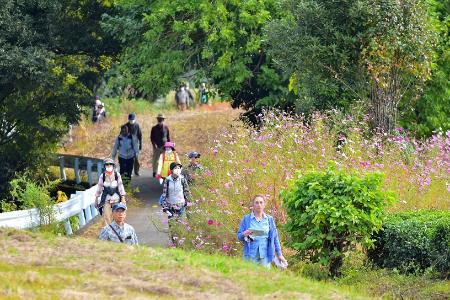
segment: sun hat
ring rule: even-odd
[[[174,149],[175,148],[175,144],[172,142],[167,142],[164,144],[164,148],[172,147],[170,148]]]
[[[157,119],[165,119],[166,117],[161,113],[160,112],[157,116]]]
[[[115,165],[115,161],[113,159],[109,158],[108,158],[104,160],[104,165]]]

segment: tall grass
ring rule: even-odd
[[[401,129],[394,135],[381,134],[371,135],[365,121],[343,116],[336,112],[332,112],[328,115],[315,114],[307,123],[303,117],[294,117],[271,111],[262,118],[264,124],[259,130],[243,125],[237,125],[224,130],[215,140],[209,152],[201,158],[206,167],[205,175],[193,188],[195,203],[188,213],[189,219],[176,226],[177,243],[178,247],[202,249],[211,252],[220,251],[232,255],[239,254],[240,245],[236,238],[236,231],[242,216],[250,212],[250,200],[254,194],[265,194],[267,199],[267,212],[274,216],[279,225],[279,231],[283,240],[285,235],[282,225],[286,222],[286,216],[279,193],[286,185],[286,180],[298,174],[325,168],[329,161],[333,161],[341,168],[362,173],[376,171],[381,171],[385,175],[384,189],[394,191],[398,201],[388,209],[392,212],[408,209],[450,209],[450,132],[436,135],[425,141],[418,141],[403,134]]]

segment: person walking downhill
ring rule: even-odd
[[[238,240],[244,243],[243,252],[244,259],[251,261],[264,266],[269,267],[274,259],[275,253],[278,260],[283,263],[287,263],[281,252],[281,248],[277,230],[273,217],[264,213],[265,205],[265,198],[261,195],[256,195],[253,199],[253,211],[249,214],[245,215],[241,222],[237,235]]]
[[[124,187],[121,176],[115,169],[115,164],[114,160],[110,159],[106,159],[104,162],[104,167],[105,171],[101,174],[98,181],[97,190],[95,196],[95,206],[99,211],[103,218],[106,225],[111,224],[112,218],[111,214],[112,212],[112,206],[117,203],[126,203],[125,197],[126,193]],[[99,198],[101,199],[99,203]]]
[[[162,203],[163,211],[169,212],[169,220],[173,217],[179,218],[184,216],[185,208],[191,200],[191,196],[188,183],[187,181],[181,173],[182,165],[176,162],[172,162],[170,165],[170,169],[171,173],[165,180],[163,184]]]
[[[134,113],[130,113],[128,117],[128,122],[125,124],[128,128],[129,134],[130,134],[136,138],[138,142],[139,151],[141,152],[142,150],[142,133],[139,124],[137,123],[136,116]],[[140,163],[139,162],[139,156],[135,156],[134,163],[134,175],[139,176]]]
[[[167,142],[164,146],[164,151],[160,156],[158,163],[158,169],[156,177],[162,184],[162,180],[169,176],[171,172],[170,165],[175,162],[179,164],[181,164],[179,157],[175,150],[174,145],[172,142]]]
[[[195,179],[203,170],[203,166],[199,163],[198,159],[200,158],[201,154],[195,151],[193,151],[188,154],[188,158],[190,159],[189,165],[185,168],[184,168],[182,172],[183,176],[187,179],[188,183],[190,184],[194,183]]]
[[[169,129],[164,123],[166,117],[162,114],[158,114],[157,119],[157,124],[151,128],[151,135],[150,137],[152,145],[153,151],[152,163],[153,173],[153,177],[155,177],[157,173],[158,167],[158,163],[160,156],[164,149],[165,142],[170,142],[170,134]]]
[[[125,222],[127,206],[123,203],[118,203],[113,206],[112,210],[112,214],[113,220],[110,224],[105,226],[101,231],[99,236],[99,240],[103,240],[115,242],[120,243],[124,243],[130,245],[138,245],[138,239],[135,231],[133,227]]]
[[[203,105],[208,104],[209,98],[209,91],[206,86],[206,83],[203,82],[201,85],[201,87],[199,89],[200,102],[202,106]]]
[[[129,134],[127,125],[121,126],[121,131],[120,135],[116,139],[115,144],[113,148],[112,155],[112,159],[114,160],[117,153],[118,153],[120,169],[120,173],[123,177],[127,184],[131,179],[135,157],[139,155],[139,147],[138,143],[137,138]]]
[[[195,107],[195,97],[193,92],[190,88],[188,81],[186,84],[185,82],[185,90],[188,95],[187,104],[187,108],[194,107]]]
[[[179,90],[178,90],[175,95],[176,105],[177,103],[178,110],[182,111],[186,110],[189,100],[189,95],[186,90],[185,87],[186,86],[181,86]]]

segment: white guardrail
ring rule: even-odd
[[[97,188],[97,184],[89,189],[84,191],[77,191],[76,194],[72,194],[70,199],[64,202],[55,205],[54,208],[57,222],[63,221],[66,233],[69,235],[73,234],[73,230],[69,221],[69,218],[73,216],[78,216],[79,226],[76,230],[77,230],[83,227],[99,214],[95,206],[95,193]],[[38,226],[39,222],[39,211],[35,208],[32,209],[0,213],[0,227],[11,227],[19,229],[26,229]]]

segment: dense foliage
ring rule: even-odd
[[[296,106],[301,110],[309,111],[339,106],[344,107],[356,100],[367,100],[373,126],[384,131],[391,131],[395,128],[398,104],[404,94],[409,93],[409,97],[416,97],[418,90],[429,74],[432,60],[431,51],[434,39],[434,33],[431,29],[431,22],[427,12],[427,6],[423,0],[393,1],[386,0],[378,1],[369,1],[365,0],[355,1],[344,0],[338,1],[303,0],[286,2],[286,10],[290,12],[290,17],[274,20],[268,28],[269,52],[275,61],[291,79],[298,94]]]
[[[288,243],[290,247],[298,251],[299,255],[314,262],[318,262],[329,267],[330,274],[334,276],[340,275],[340,269],[343,263],[344,253],[353,248],[359,243],[364,247],[373,248],[373,240],[371,235],[381,229],[386,204],[394,199],[381,191],[382,178],[381,174],[371,173],[362,176],[355,174],[349,174],[330,166],[326,171],[315,171],[307,173],[291,180],[286,190],[282,191],[281,195],[288,217],[286,225],[286,230],[289,235]]]
[[[104,28],[120,39],[125,47],[118,68],[123,77],[122,85],[132,84],[146,93],[154,97],[162,95],[175,88],[183,81],[198,83],[202,81],[212,81],[223,97],[231,97],[235,106],[242,106],[250,110],[259,105],[280,104],[281,96],[287,92],[287,82],[272,65],[263,46],[262,29],[270,19],[280,14],[279,1],[274,0],[254,1],[209,1],[203,0],[147,1],[121,0],[118,6],[119,14],[104,17]]]
[[[447,211],[419,211],[412,212],[405,212],[389,216],[383,225],[383,230],[373,236],[377,239],[374,249],[369,251],[369,258],[380,267],[396,268],[404,272],[413,272],[422,271],[431,267],[435,270],[441,272],[443,276],[449,277],[450,273],[450,213]]]
[[[32,170],[52,151],[61,137],[68,129],[69,125],[77,122],[80,116],[82,106],[89,103],[89,99],[102,71],[109,66],[110,59],[106,55],[116,50],[111,39],[105,39],[99,23],[100,15],[108,9],[102,3],[94,0],[80,2],[71,0],[59,1],[37,0],[7,0],[2,2],[2,9],[0,13],[0,154],[3,163],[0,167],[0,199],[8,195],[8,183],[15,173],[28,169]]]

